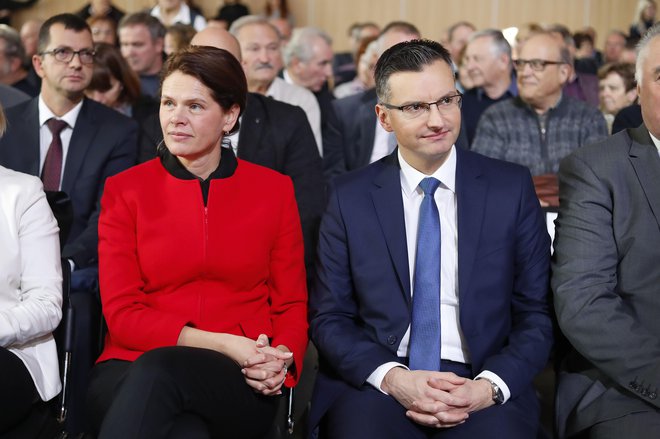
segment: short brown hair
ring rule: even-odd
[[[192,46],[172,55],[166,62],[161,79],[161,88],[164,80],[176,71],[196,78],[209,89],[213,98],[224,110],[228,110],[235,105],[239,106],[239,117],[243,112],[246,104],[247,94],[247,83],[244,71],[238,60],[229,52],[223,49],[207,46]],[[229,135],[239,130],[238,119],[235,126],[225,135]]]
[[[624,63],[616,62],[612,63],[606,64],[598,70],[598,76],[599,80],[602,80],[612,73],[618,74],[622,78],[626,92],[636,88],[635,71],[635,66],[630,63]]]

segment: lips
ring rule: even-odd
[[[168,132],[168,136],[175,140],[183,140],[194,137],[192,135],[187,133],[181,132]]]

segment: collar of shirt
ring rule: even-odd
[[[656,148],[657,148],[659,152],[660,154],[660,139],[656,138],[649,130],[649,134]]]
[[[66,122],[73,131],[76,121],[81,109],[84,99],[74,106],[71,110],[60,117],[57,116],[52,112],[43,99],[43,98],[40,94],[38,100],[39,122],[39,127],[43,126],[49,119],[54,118],[62,120]]]
[[[401,184],[403,192],[406,196],[411,197],[415,191],[421,192],[421,189],[418,187],[421,180],[429,176],[422,173],[414,168],[404,160],[399,149],[397,153],[401,169]],[[456,155],[455,146],[452,146],[449,155],[445,161],[431,176],[439,180],[441,184],[455,194],[456,161]]]

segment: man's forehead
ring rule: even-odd
[[[546,35],[531,36],[523,45],[520,51],[520,57],[526,59],[540,58],[543,59],[547,57],[558,57],[560,54],[560,49],[558,41],[553,37]]]
[[[389,77],[388,82],[389,89],[392,100],[397,99],[397,102],[405,102],[434,100],[446,95],[456,93],[454,77],[451,69],[443,60],[437,60],[431,64],[423,67],[421,71],[402,71],[394,73]]]
[[[49,35],[50,45],[56,45],[66,43],[67,45],[74,46],[86,46],[93,45],[92,35],[90,31],[86,29],[81,30],[69,29],[65,28],[62,24],[56,22],[49,30]]]

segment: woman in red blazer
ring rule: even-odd
[[[225,50],[206,47],[193,47],[169,58],[163,75],[160,117],[164,138],[159,157],[107,180],[99,223],[99,262],[102,303],[108,330],[104,349],[94,369],[88,397],[92,421],[101,438],[214,437],[259,437],[270,428],[282,385],[293,386],[298,379],[307,342],[306,295],[302,234],[291,179],[268,169],[237,159],[230,148],[221,147],[222,138],[238,129],[238,119],[245,105],[247,88],[244,72],[236,59]]]

